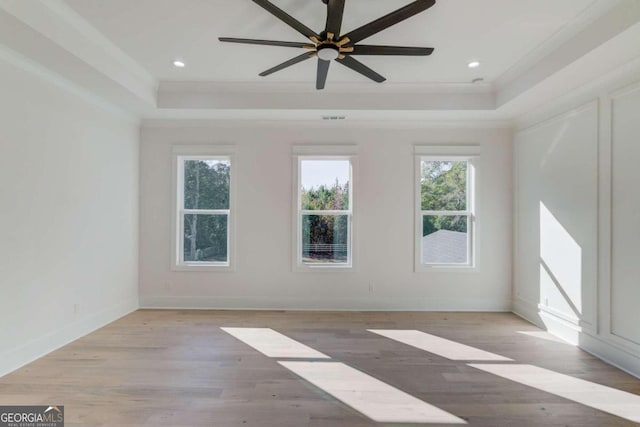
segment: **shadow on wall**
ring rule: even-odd
[[[566,334],[561,335],[573,344],[578,344],[578,336],[581,331],[580,323],[583,317],[583,297],[584,293],[583,272],[583,250],[574,238],[547,206],[544,202],[539,201],[539,228],[538,232],[539,244],[538,275],[537,279],[538,287],[538,298],[537,317],[531,320],[551,332],[558,333],[549,321],[549,316],[562,320],[566,323],[571,324],[570,328],[576,331],[572,338]]]
[[[540,276],[539,280],[540,288],[540,302],[542,310],[558,311],[560,315],[567,317],[577,325],[582,317],[582,249],[571,235],[541,200],[539,209],[540,221]]]

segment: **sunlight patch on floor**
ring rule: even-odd
[[[395,423],[429,423],[452,424],[466,424],[465,421],[445,411],[418,399],[394,387],[342,363],[336,362],[305,362],[294,361],[278,363],[319,388],[376,422]]]
[[[302,358],[329,359],[330,357],[269,328],[237,328],[221,327],[221,329],[258,351],[269,357],[276,358]]]
[[[626,419],[636,422],[640,422],[640,396],[595,383],[573,377],[530,365],[514,364],[470,364],[468,365],[478,369],[561,397]]]
[[[367,330],[371,332],[411,346],[440,356],[451,360],[474,361],[514,361],[508,358],[463,344],[419,331],[415,330]]]

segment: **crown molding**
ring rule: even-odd
[[[139,117],[118,105],[110,102],[70,80],[69,80],[19,53],[12,50],[1,44],[0,45],[0,60],[5,62],[57,87],[81,99],[88,104],[98,107],[104,111],[128,122],[134,124],[140,123]]]
[[[628,73],[627,69],[637,72],[637,64],[640,59],[640,22],[627,29],[622,33],[602,44],[572,63],[556,72],[525,92],[498,107],[498,111],[512,118],[516,118],[558,102],[561,99],[587,92],[602,81],[617,75]],[[636,3],[640,10],[640,1]]]
[[[491,86],[457,85],[377,85],[359,86],[334,84],[330,90],[318,91],[308,85],[292,84],[260,84],[201,82],[161,82],[158,92],[158,108],[163,109],[216,109],[249,110],[263,109],[290,110],[304,109],[315,110],[385,110],[389,111],[406,110],[495,110],[495,97]]]
[[[334,129],[419,129],[510,129],[514,126],[511,120],[506,119],[483,117],[475,117],[471,115],[464,115],[452,114],[447,116],[426,114],[422,114],[421,118],[401,119],[394,117],[388,117],[380,119],[373,116],[367,119],[362,117],[352,118],[337,122],[329,121],[323,121],[319,116],[314,119],[303,117],[295,112],[281,111],[271,115],[270,119],[265,118],[264,115],[247,115],[240,119],[235,115],[226,117],[190,118],[147,118],[142,120],[142,128],[228,128],[257,129],[273,128]]]
[[[571,39],[587,28],[617,5],[626,0],[596,0],[573,19],[514,64],[497,78],[493,82],[496,88],[502,88],[516,80],[551,54]]]
[[[608,93],[640,82],[640,57],[621,67],[565,95],[556,98],[540,107],[514,118],[513,122],[515,131],[520,132],[533,127],[538,124],[569,111],[573,111],[580,106],[595,100],[604,93]]]
[[[518,66],[509,71],[495,82],[497,107],[502,107],[564,70],[571,68],[575,77],[574,82],[590,80],[603,73],[603,69],[612,70],[640,53],[640,43],[629,41],[625,44],[611,42],[635,26],[640,22],[640,0],[617,0],[612,6],[610,0],[596,3],[593,9],[589,10],[588,18],[582,17],[580,24],[574,23],[569,31],[560,33],[537,51],[531,54]],[[597,63],[577,69],[574,65],[584,61],[584,57],[593,57],[596,50],[601,60]],[[599,48],[604,45],[609,45],[608,50],[604,51]],[[578,87],[570,82],[568,89]],[[558,88],[562,94],[568,88]],[[603,13],[597,17],[596,12]],[[566,36],[573,33],[572,37]]]
[[[7,47],[22,53],[55,72],[75,81],[101,96],[121,104],[133,110],[155,105],[157,85],[156,79],[61,0],[27,1],[0,0],[0,37]]]
[[[487,127],[502,127],[518,117],[568,94],[631,62],[640,54],[640,0],[596,0],[579,16],[505,73],[495,83],[463,84],[437,83],[430,84],[384,83],[333,84],[319,93],[312,85],[295,83],[193,82],[158,81],[64,2],[60,0],[34,1],[0,0],[0,38],[9,50],[17,52],[51,73],[63,82],[103,100],[147,121],[185,120],[192,123],[236,120],[243,123],[252,120],[262,123],[280,120],[313,123],[334,126],[352,126],[356,123],[363,123],[370,127],[384,121],[431,127],[487,123]],[[345,118],[343,125],[343,119],[322,123],[323,116]]]

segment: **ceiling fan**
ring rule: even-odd
[[[265,0],[251,0],[309,39],[312,43],[222,37],[218,39],[223,42],[302,48],[309,51],[258,74],[262,76],[266,76],[306,60],[314,57],[318,58],[317,67],[316,86],[317,90],[324,89],[332,59],[380,84],[385,78],[353,57],[359,55],[390,55],[413,56],[428,56],[433,52],[434,48],[395,46],[365,45],[357,43],[379,32],[426,10],[435,4],[436,0],[417,0],[399,9],[345,34],[341,34],[341,29],[345,4],[345,0],[322,0],[327,6],[326,28],[318,34],[269,1]]]

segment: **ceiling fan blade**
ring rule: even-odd
[[[354,44],[379,32],[424,11],[433,6],[437,2],[434,0],[417,0],[404,7],[397,10],[352,31],[343,36],[349,38],[349,44]]]
[[[315,52],[305,52],[303,54],[293,58],[263,72],[258,75],[262,76],[266,76],[306,60],[316,55]]]
[[[345,4],[345,0],[328,0],[327,7],[327,11],[326,32],[334,34],[334,39],[337,40],[341,30],[342,23]]]
[[[295,42],[281,41],[277,41],[254,39],[234,38],[224,37],[220,37],[218,41],[225,42],[237,43],[246,44],[261,45],[278,46],[286,47],[303,48],[315,48],[315,45],[307,43]]]
[[[414,47],[386,46],[369,45],[356,45],[350,55],[392,55],[415,56],[427,56],[433,54],[434,48]]]
[[[381,83],[387,79],[360,62],[350,56],[346,56],[341,59],[336,59],[336,61],[349,68],[367,77],[376,82]]]
[[[296,30],[303,35],[308,38],[313,37],[318,37],[318,35],[312,30],[267,0],[252,0],[257,4]]]
[[[327,78],[330,65],[331,61],[321,60],[323,59],[318,58],[317,73],[316,89],[320,90],[324,89]]]

